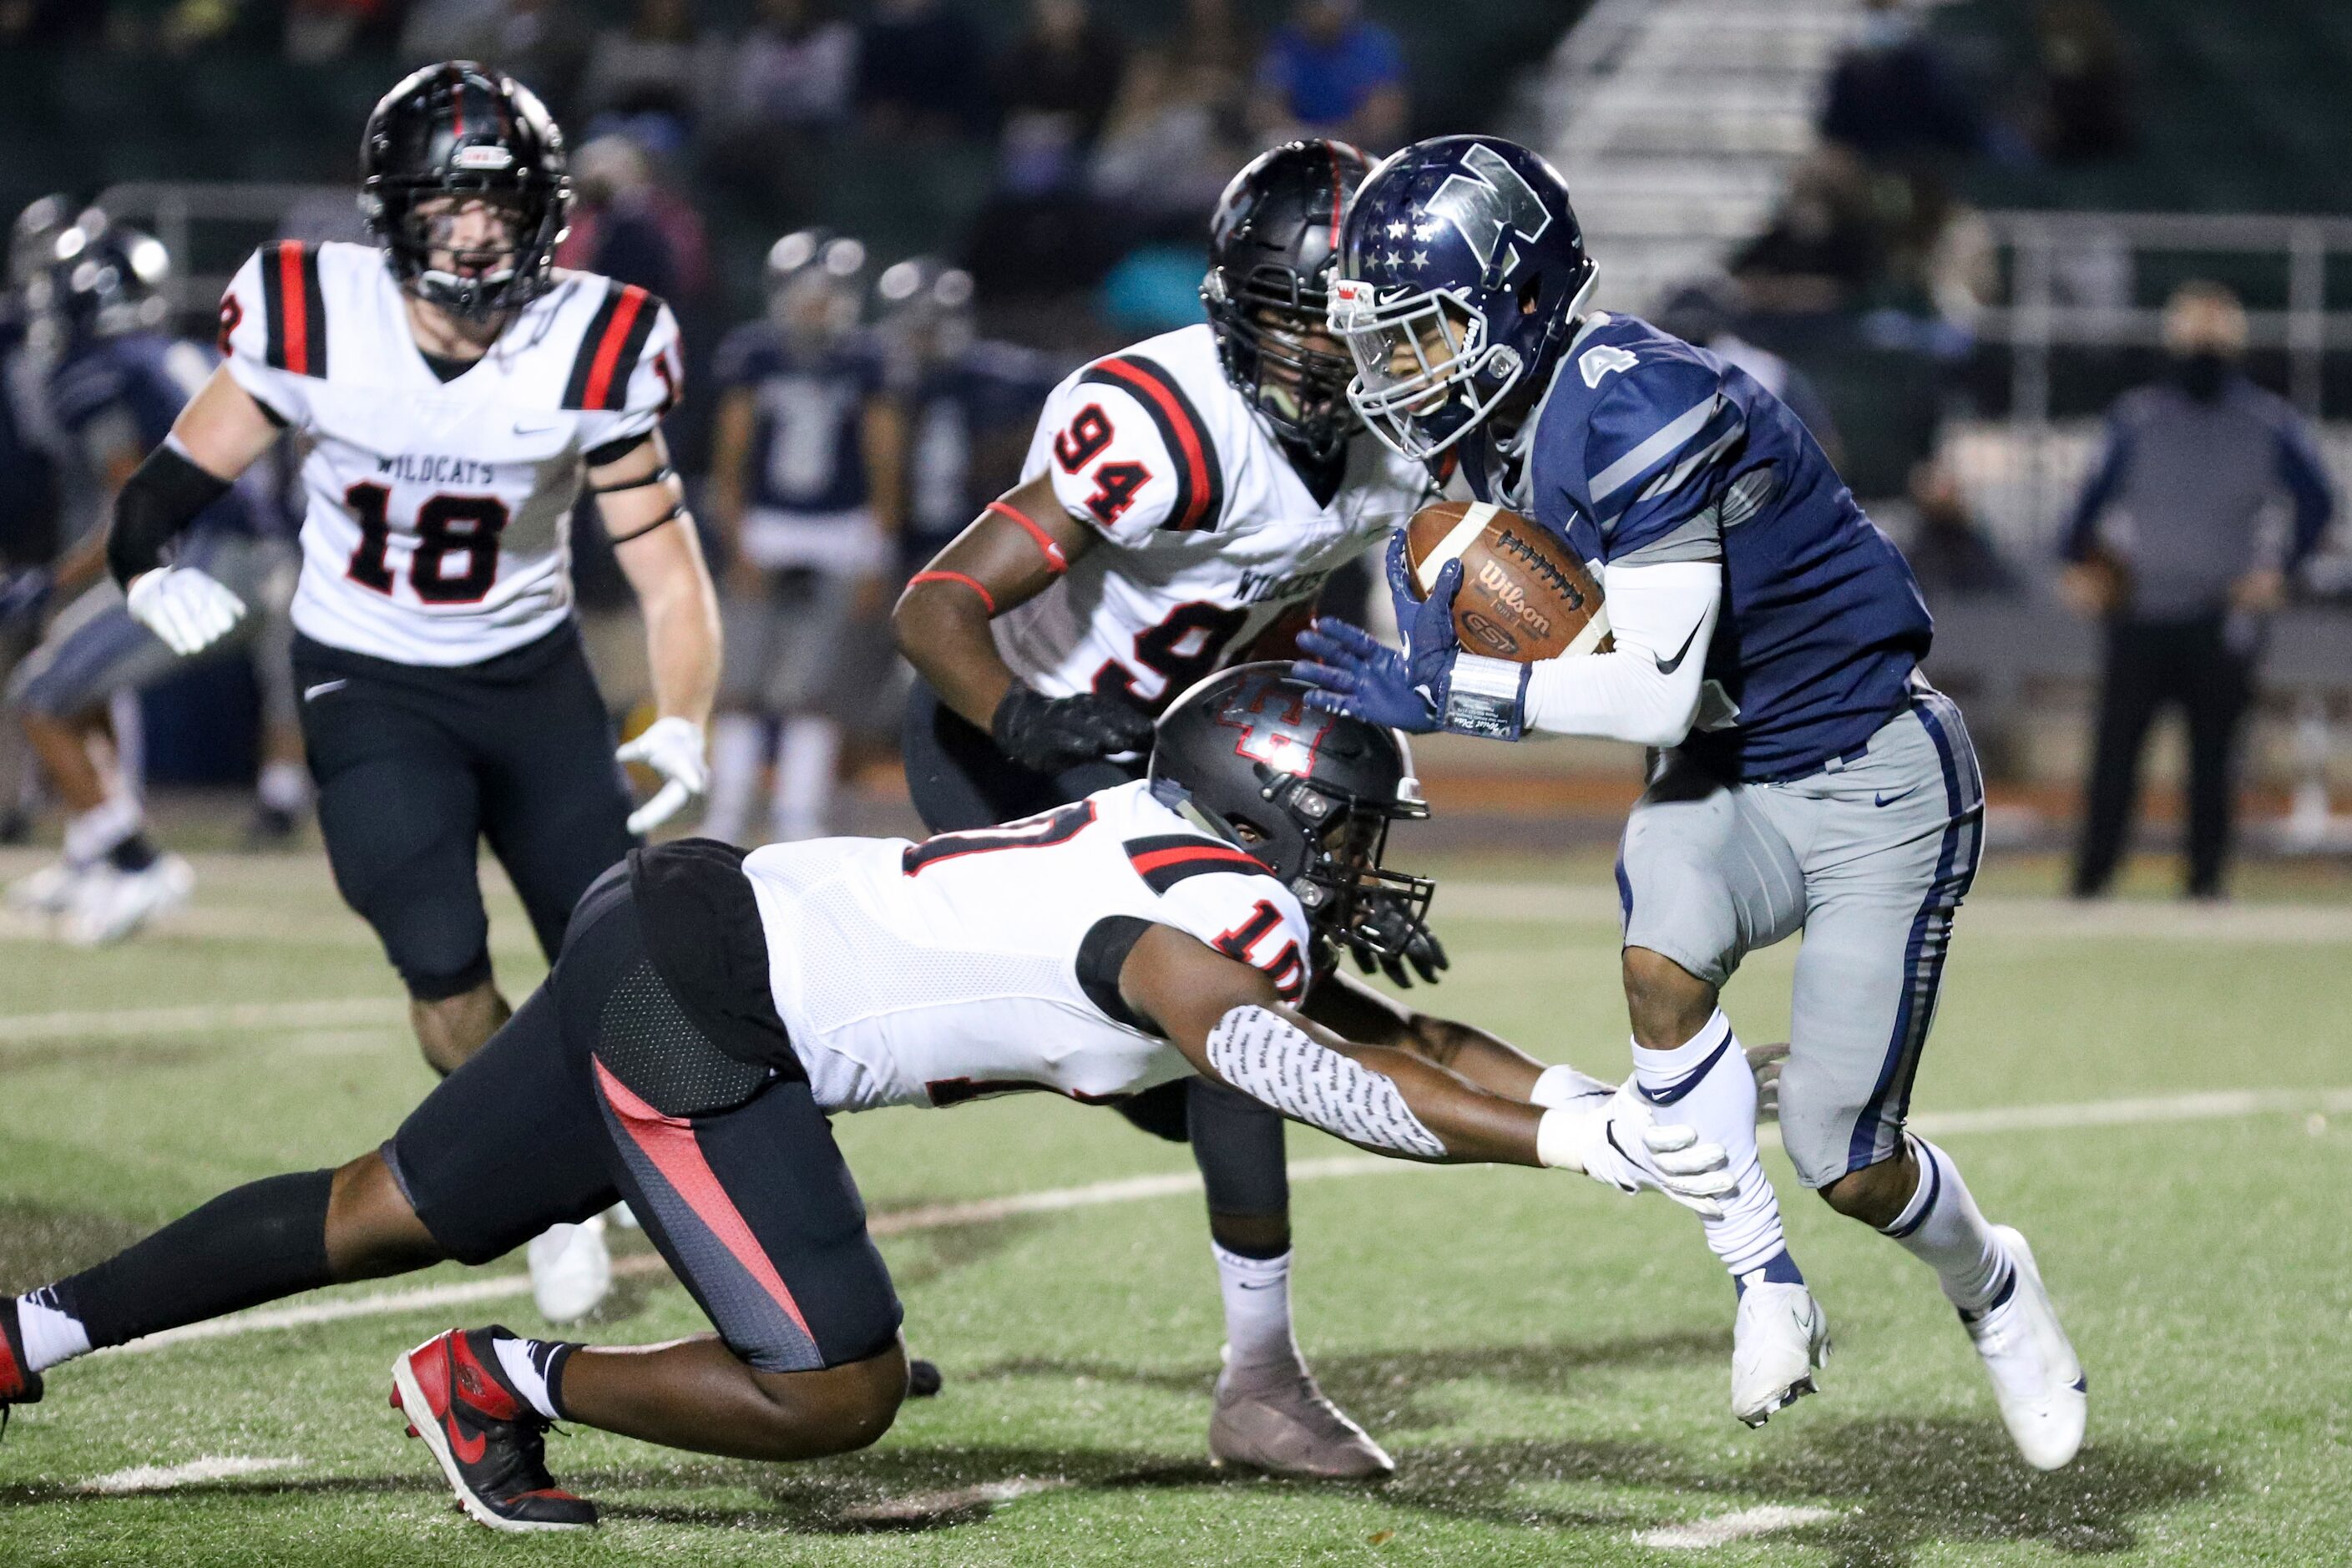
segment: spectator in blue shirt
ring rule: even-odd
[[[1298,0],[1291,24],[1275,36],[1259,63],[1254,117],[1261,132],[1270,136],[1306,134],[1339,138],[1377,153],[1391,150],[1404,139],[1408,109],[1403,51],[1393,32],[1361,16],[1360,0]]]

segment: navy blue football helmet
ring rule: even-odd
[[[1357,193],[1345,220],[1339,272],[1332,289],[1328,325],[1349,345],[1358,369],[1348,396],[1370,428],[1399,453],[1419,461],[1433,458],[1478,425],[1522,384],[1544,385],[1570,339],[1596,279],[1563,180],[1541,156],[1507,139],[1454,134],[1409,145],[1376,166]]]
[[[44,279],[27,289],[28,298],[53,321],[68,342],[161,331],[170,321],[170,302],[165,294],[171,273],[171,258],[161,240],[134,228],[110,221],[97,209],[89,209],[59,235],[54,245],[56,258]]]

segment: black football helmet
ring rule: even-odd
[[[1316,461],[1329,460],[1359,425],[1345,394],[1354,366],[1343,348],[1322,352],[1306,345],[1305,333],[1324,331],[1329,281],[1340,245],[1346,205],[1370,168],[1363,153],[1344,142],[1318,139],[1287,142],[1258,156],[1234,177],[1220,198],[1211,224],[1210,267],[1200,289],[1228,381],[1256,405],[1285,440]]]
[[[142,231],[113,222],[93,207],[61,230],[52,244],[55,259],[45,276],[27,286],[27,300],[55,322],[64,342],[72,342],[163,330],[170,321],[170,302],[164,292],[170,279],[171,258],[161,241]]]
[[[386,247],[389,265],[406,290],[468,321],[481,322],[524,307],[551,286],[554,248],[564,234],[572,191],[562,132],[534,93],[504,73],[472,62],[456,61],[425,67],[403,80],[381,100],[368,120],[362,140],[361,209],[371,231]],[[461,263],[480,272],[435,269],[430,226],[416,209],[434,196],[482,196],[509,209],[513,224],[512,249],[464,255]]]
[[[1308,686],[1289,677],[1286,663],[1269,662],[1236,666],[1193,686],[1160,717],[1149,769],[1154,794],[1247,851],[1293,890],[1324,941],[1391,960],[1403,955],[1425,926],[1434,882],[1380,866],[1390,823],[1427,816],[1405,741],[1395,731],[1307,705]]]

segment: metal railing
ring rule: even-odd
[[[95,204],[112,217],[143,227],[163,242],[174,261],[169,293],[175,310],[194,314],[209,312],[226,289],[232,273],[194,270],[189,258],[218,248],[196,245],[199,232],[212,226],[236,230],[239,243],[256,243],[282,233],[290,218],[308,213],[351,215],[349,231],[334,237],[360,237],[351,186],[285,183],[228,182],[130,182],[110,186],[100,194]]]

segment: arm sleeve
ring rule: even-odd
[[[268,304],[262,278],[267,248],[247,258],[225,290],[219,308],[218,349],[232,378],[280,426],[307,429],[311,421],[307,378],[271,363]]]
[[[1613,373],[1615,380],[1593,407],[1586,433],[1581,468],[1590,511],[1601,535],[1603,561],[1713,559],[1719,541],[1711,503],[1722,488],[1729,462],[1741,450],[1747,428],[1742,409],[1723,393],[1717,373],[1696,360],[1665,358]]]
[[[1059,385],[1045,403],[1033,443],[1025,478],[1046,472],[1062,509],[1116,543],[1134,546],[1173,520],[1186,478],[1159,426],[1136,395],[1112,384],[1074,379]]]
[[[1719,563],[1676,562],[1653,564],[1612,564],[1604,568],[1601,579],[1615,650],[1539,661],[1530,669],[1524,717],[1528,729],[1671,748],[1685,739],[1698,712],[1707,652],[1721,607],[1722,574]]]
[[[630,368],[622,406],[618,411],[589,410],[581,415],[580,437],[583,449],[612,448],[649,435],[685,395],[685,381],[678,331],[675,317],[666,304],[656,301],[656,319]]]
[[[2097,521],[2114,494],[2129,458],[2129,427],[2119,415],[2110,419],[2099,461],[2077,501],[2063,538],[2060,557],[2069,563],[2080,563],[2088,557],[2095,542]]]
[[[2281,425],[2278,456],[2279,478],[2291,497],[2294,509],[2293,525],[2283,569],[2292,573],[2315,551],[2333,514],[2333,492],[2325,467],[2311,440],[2308,429],[2298,420],[2290,418]]]

